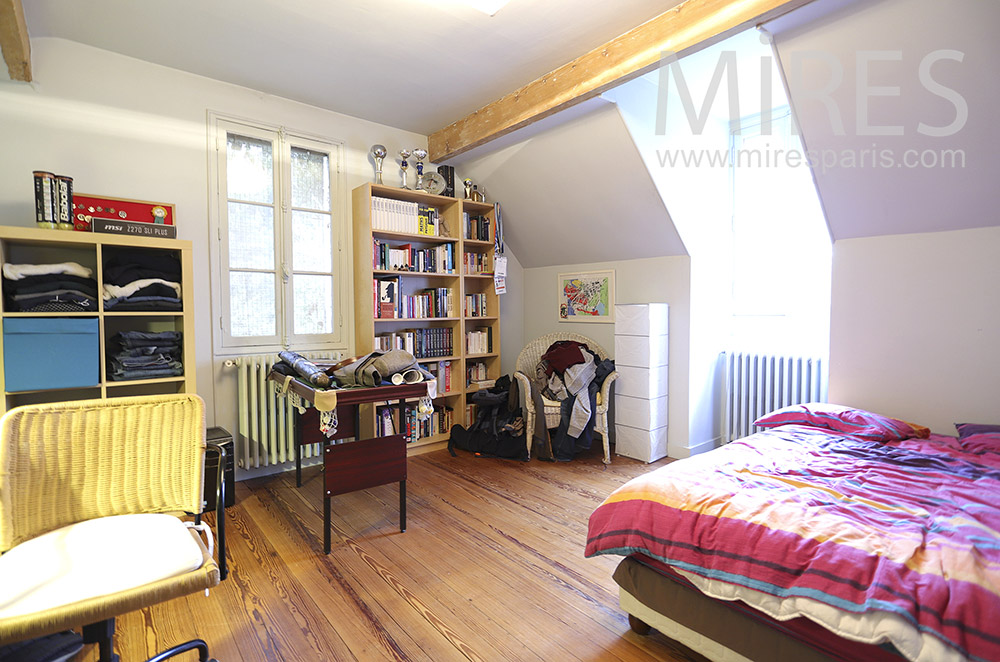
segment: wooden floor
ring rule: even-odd
[[[322,476],[318,467],[306,469],[303,488],[294,488],[294,472],[238,483],[237,504],[226,512],[231,576],[207,597],[199,593],[122,617],[118,620],[117,649],[124,662],[143,660],[165,647],[197,636],[205,639],[219,662],[428,660],[519,661],[599,661],[705,660],[657,633],[644,638],[631,632],[617,601],[617,587],[610,577],[619,557],[583,558],[587,517],[610,491],[651,466],[616,456],[607,471],[602,468],[600,447],[571,463],[521,462],[476,458],[464,452],[454,459],[442,450],[409,459],[407,533],[398,531],[398,487],[394,484],[333,498],[333,551],[322,555]],[[79,657],[87,662],[98,659],[92,646]],[[192,652],[177,660],[197,659]]]

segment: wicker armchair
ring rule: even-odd
[[[203,524],[184,523],[177,515],[194,514],[200,523],[206,448],[203,401],[196,395],[178,394],[89,400],[25,406],[11,410],[3,417],[0,441],[0,553],[0,646],[36,639],[82,626],[84,643],[100,644],[100,662],[113,662],[114,617],[169,599],[206,589],[220,582],[220,568],[212,556],[213,537]],[[155,656],[156,661],[193,648],[208,660],[207,644],[198,638]],[[223,487],[219,480],[216,495],[220,557],[224,557]],[[218,449],[222,468],[224,451]]]
[[[535,339],[524,347],[517,359],[515,376],[525,397],[525,405],[526,441],[530,455],[535,416],[540,415],[545,417],[547,428],[558,428],[560,417],[560,403],[543,398],[544,412],[535,412],[531,394],[531,383],[534,379],[536,368],[542,356],[551,345],[557,341],[570,340],[585,344],[602,360],[608,358],[607,352],[594,340],[576,333],[562,332],[548,334]],[[610,446],[608,420],[608,411],[611,401],[611,386],[618,377],[618,371],[613,371],[607,376],[597,397],[594,430],[602,436],[604,451],[604,464],[610,464]]]

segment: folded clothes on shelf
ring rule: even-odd
[[[179,376],[183,375],[184,367],[180,359],[182,355],[182,333],[174,331],[155,332],[135,331],[123,331],[113,337],[112,342],[118,349],[109,359],[109,379],[113,381],[124,381]]]
[[[181,268],[179,258],[172,253],[160,251],[123,251],[112,255],[106,260],[103,275],[103,289],[104,309],[118,311],[181,311]]]
[[[17,265],[8,263],[3,266],[3,291],[5,298],[5,309],[9,312],[97,312],[97,283],[90,275],[90,270],[75,263],[45,264],[25,264]]]

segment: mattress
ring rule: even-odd
[[[714,660],[794,660],[798,662],[899,662],[904,659],[890,646],[878,646],[845,640],[804,618],[781,622],[740,603],[717,600],[708,597],[666,566],[646,557],[629,556],[620,563],[613,576],[622,594],[622,608],[665,634]],[[658,616],[667,618],[669,622],[658,621]]]

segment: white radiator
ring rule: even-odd
[[[758,354],[728,352],[723,354],[725,362],[725,419],[723,427],[723,442],[727,443],[760,430],[752,423],[758,418],[779,408],[794,404],[826,401],[827,387],[823,361],[818,358],[796,357],[780,357]]]
[[[230,362],[237,367],[238,433],[235,440],[236,458],[238,465],[245,469],[265,467],[294,460],[294,410],[288,398],[278,394],[275,388],[276,384],[267,379],[271,366],[278,361],[277,354],[241,356]],[[340,353],[325,353],[302,354],[312,360],[323,362],[335,362],[341,358]],[[319,444],[311,444],[302,447],[302,459],[309,458],[319,453]]]

